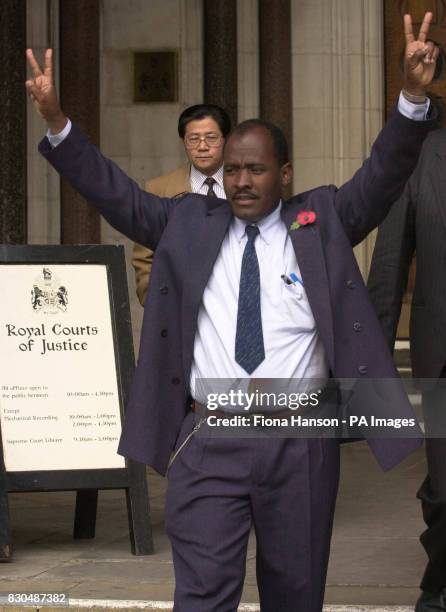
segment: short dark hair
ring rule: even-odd
[[[242,134],[246,133],[254,127],[259,127],[268,131],[271,136],[280,167],[289,162],[289,155],[288,144],[285,135],[279,127],[268,121],[256,118],[246,120],[237,125],[231,133],[231,135]]]
[[[231,129],[231,122],[228,114],[222,107],[212,104],[198,104],[186,108],[180,115],[178,123],[178,134],[183,140],[185,133],[186,127],[188,123],[194,120],[199,120],[208,117],[212,118],[218,125],[221,132],[224,137],[228,135]]]

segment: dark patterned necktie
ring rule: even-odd
[[[242,261],[240,281],[235,348],[235,361],[245,369],[250,375],[265,358],[262,327],[260,296],[260,277],[259,266],[255,248],[255,240],[259,233],[258,227],[249,224],[246,228],[247,240],[244,251]]]
[[[213,187],[216,182],[216,180],[212,177],[207,177],[204,182],[208,187],[207,196],[208,197],[212,197],[216,198],[217,196],[214,191]]]

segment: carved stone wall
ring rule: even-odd
[[[367,157],[372,143],[383,123],[384,98],[383,93],[383,45],[382,4],[380,0],[292,0],[293,96],[295,191],[307,190],[320,184],[333,183],[339,185],[349,179]],[[374,238],[370,237],[354,250],[363,276],[368,273]]]

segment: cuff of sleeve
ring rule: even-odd
[[[424,104],[415,104],[409,101],[403,96],[401,91],[398,101],[398,109],[401,114],[410,119],[417,121],[422,121],[426,120],[430,105],[429,97]]]
[[[52,134],[48,129],[46,136],[52,148],[57,147],[67,137],[71,130],[72,124],[69,118],[65,127],[62,131],[57,134]]]

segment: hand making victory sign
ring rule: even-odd
[[[47,49],[45,53],[44,64],[44,71],[37,61],[31,49],[27,49],[26,54],[28,62],[32,70],[34,78],[26,81],[25,84],[27,91],[37,111],[47,122],[48,126],[52,133],[58,133],[65,127],[67,120],[61,109],[53,80],[52,49]]]
[[[433,14],[429,11],[425,15],[419,31],[418,38],[416,39],[413,32],[412,19],[409,14],[404,15],[404,28],[406,43],[404,58],[404,90],[411,95],[420,96],[424,96],[426,88],[432,80],[434,75],[437,60],[439,53],[439,49],[432,41],[426,42],[426,40]]]

